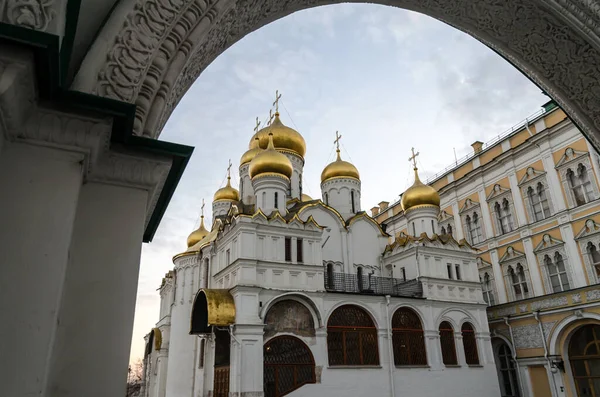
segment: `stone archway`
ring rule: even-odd
[[[247,34],[271,22],[299,10],[342,2],[338,0],[223,0],[201,1],[138,0],[123,3],[113,11],[84,60],[73,84],[74,89],[137,104],[134,134],[157,138],[174,108],[193,82],[216,57]],[[375,0],[377,4],[399,7],[426,14],[471,35],[501,55],[556,100],[595,145],[600,148],[600,29],[600,6],[590,1],[558,0],[481,0]]]

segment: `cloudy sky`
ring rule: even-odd
[[[282,121],[302,133],[307,143],[303,188],[311,197],[320,197],[319,173],[334,157],[334,139],[336,129],[342,134],[342,157],[353,162],[360,171],[362,184],[362,209],[367,210],[383,200],[393,202],[412,181],[408,157],[412,146],[420,152],[419,165],[422,177],[431,176],[454,162],[454,149],[459,158],[468,153],[472,142],[490,140],[536,111],[548,100],[536,86],[499,56],[469,36],[426,16],[391,7],[359,4],[341,4],[298,12],[252,33],[233,46],[212,63],[194,84],[177,107],[161,135],[161,139],[194,146],[195,151],[152,243],[143,247],[131,357],[135,360],[143,355],[143,337],[158,321],[159,299],[157,289],[164,274],[172,268],[172,256],[186,249],[186,236],[198,225],[202,198],[207,202],[205,214],[210,221],[210,204],[214,193],[224,182],[229,158],[234,163],[234,180],[237,188],[239,158],[248,147],[256,119],[266,120],[277,89],[282,95],[280,110]]]

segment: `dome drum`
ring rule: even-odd
[[[249,168],[249,174],[253,181],[257,176],[265,174],[276,174],[284,176],[289,180],[293,173],[293,167],[291,162],[288,157],[275,149],[273,141],[273,134],[269,133],[268,140],[269,138],[267,149],[261,151],[251,160]]]

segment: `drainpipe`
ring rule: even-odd
[[[390,356],[389,363],[390,387],[390,396],[395,397],[395,387],[393,374],[394,364],[393,352],[392,343],[392,335],[393,335],[391,327],[390,316],[389,312],[390,300],[390,295],[386,295],[386,317],[388,333],[388,344],[389,358]]]
[[[234,325],[230,325],[228,329],[229,331],[230,336],[235,340],[239,347],[238,360],[238,368],[237,372],[238,380],[238,396],[241,396],[241,360],[242,346],[240,341],[233,333],[233,331]]]
[[[538,323],[538,325],[542,339],[544,351],[544,356],[546,360],[548,365],[548,369],[551,370],[552,366],[551,360],[550,359],[548,355],[548,351],[546,339],[543,328],[542,323],[539,316],[540,311],[539,310],[532,313],[534,317]],[[558,392],[554,377],[552,373],[552,371],[550,371],[552,378],[552,383],[554,391],[554,395],[558,397]]]
[[[507,326],[509,329],[510,338],[513,345],[513,349],[511,349],[512,353],[513,360],[516,366],[519,377],[520,379],[520,366],[517,360],[516,346],[514,340],[513,332],[512,327],[509,322],[509,317],[504,317],[504,321]],[[518,381],[519,385],[520,393],[522,395],[526,395],[524,392],[522,381]]]
[[[533,134],[529,127],[530,124],[528,119],[526,119],[525,122],[525,126],[530,136],[533,136]]]

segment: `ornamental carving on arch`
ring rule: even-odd
[[[208,0],[200,1],[152,0],[138,0],[125,20],[103,67],[99,73],[93,91],[101,95],[137,104],[135,134],[157,137],[176,104],[206,66],[227,48],[246,34],[270,21],[294,11],[318,5],[331,4],[331,0]],[[488,0],[484,1],[458,0],[447,2],[436,0],[397,0],[396,5],[427,14],[469,33],[500,54],[542,86],[549,95],[555,98],[578,125],[582,126],[594,142],[599,143],[589,133],[600,128],[600,81],[596,78],[600,71],[600,13],[598,4],[589,0],[550,0],[522,1]]]
[[[40,31],[47,31],[57,14],[56,8],[59,8],[54,0],[0,0],[0,22],[6,22],[15,25]],[[51,32],[59,34],[60,32]],[[63,3],[59,0],[58,3]]]

